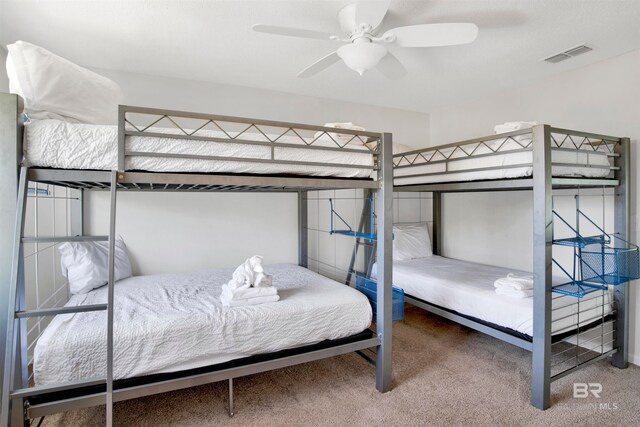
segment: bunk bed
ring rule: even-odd
[[[552,245],[575,243],[578,252],[585,239],[554,240],[554,224],[559,218],[553,207],[553,189],[614,189],[615,238],[626,240],[629,234],[629,186],[630,168],[629,139],[552,127],[546,124],[454,143],[394,154],[394,192],[431,192],[433,196],[433,257],[394,262],[394,285],[405,289],[405,300],[416,306],[530,351],[532,355],[531,404],[541,410],[550,407],[550,383],[590,363],[611,355],[613,366],[627,368],[628,348],[628,282],[608,289],[605,285],[580,294],[581,281],[558,281],[552,274],[554,264]],[[510,273],[531,274],[442,257],[443,219],[443,194],[461,192],[532,191],[533,206],[533,298],[519,299],[495,294],[493,281]]]
[[[1,425],[21,425],[28,419],[78,408],[106,404],[106,425],[113,423],[113,402],[219,381],[229,380],[229,413],[233,407],[233,378],[370,348],[376,348],[376,387],[381,393],[391,389],[391,247],[384,242],[391,242],[392,184],[391,134],[346,130],[301,124],[127,106],[118,106],[118,126],[93,126],[50,120],[23,125],[21,100],[17,95],[0,94],[1,150],[12,166],[4,170],[3,194],[13,194],[18,202],[14,210],[3,213],[2,223],[15,216],[15,238],[2,249],[14,252],[10,268],[8,316],[1,317],[9,339],[4,359]],[[224,311],[199,294],[178,308],[166,325],[173,325],[179,316],[183,326],[199,316],[190,316],[188,304],[201,301],[191,309],[205,312],[192,328],[178,327],[168,344],[175,346],[178,336],[194,336],[215,325],[216,316],[222,316],[226,325],[238,323],[263,334],[262,338],[248,335],[241,340],[229,331],[207,336],[215,351],[198,341],[189,356],[165,366],[138,362],[126,368],[114,357],[115,340],[122,335],[133,353],[144,354],[145,338],[153,344],[167,331],[128,337],[113,326],[121,315],[131,315],[124,303],[154,305],[141,281],[164,290],[176,283],[213,281],[219,287],[232,271],[221,270],[189,275],[135,277],[115,283],[114,262],[117,193],[122,191],[257,192],[289,192],[298,193],[298,265],[273,266],[274,284],[287,296],[278,303]],[[383,272],[378,284],[375,334],[369,329],[371,309],[366,298],[350,288],[307,270],[307,190],[363,188],[376,192],[379,242],[376,253]],[[24,275],[24,243],[58,243],[67,241],[105,241],[109,248],[109,284],[82,296],[74,295],[65,306],[27,308]],[[24,220],[28,182],[50,184],[87,191],[108,191],[110,195],[109,236],[24,237]],[[26,319],[55,315],[36,347],[36,364],[28,359]],[[83,360],[82,352],[87,346],[104,361],[104,371]],[[287,327],[290,332],[285,340],[265,339],[278,330]],[[60,360],[71,359],[74,366],[56,367]],[[103,330],[95,331],[97,319],[107,320]],[[156,326],[161,327],[162,313],[153,312]],[[35,384],[30,380],[31,369],[41,378]],[[82,205],[76,213],[81,219]]]

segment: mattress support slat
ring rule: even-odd
[[[106,382],[105,378],[93,378],[91,379],[82,379],[65,383],[42,386],[38,386],[15,390],[11,394],[11,398],[23,398],[46,393],[50,393],[67,390],[83,387],[87,387],[104,384]]]

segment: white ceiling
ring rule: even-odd
[[[479,37],[472,45],[432,48],[394,48],[394,52],[409,70],[409,75],[398,81],[390,81],[374,70],[361,77],[339,62],[310,79],[297,79],[296,74],[311,63],[340,46],[337,42],[282,37],[252,32],[251,27],[255,22],[282,25],[339,33],[336,12],[351,1],[284,0],[186,1],[147,0],[111,1],[28,1],[0,0],[0,44],[5,45],[19,39],[35,43],[84,66],[248,86],[425,112],[473,99],[494,91],[518,86],[533,80],[582,66],[640,48],[640,1],[634,0],[393,0],[382,30],[404,25],[445,22],[475,22],[479,28]],[[594,46],[594,51],[555,65],[544,63],[541,59],[584,42]]]

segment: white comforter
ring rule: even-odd
[[[281,164],[218,160],[188,159],[135,156],[126,158],[126,169],[163,172],[238,173],[265,174],[296,174],[312,176],[327,176],[363,178],[371,176],[371,169],[341,167],[340,164],[370,166],[374,163],[372,155],[364,145],[353,143],[348,145],[348,149],[361,149],[363,153],[305,149],[306,145],[298,137],[285,135],[277,142],[290,144],[292,147],[276,147],[273,152],[276,160],[300,162],[304,161],[325,163],[329,166],[313,166],[301,164]],[[58,120],[38,120],[25,125],[24,152],[27,165],[32,166],[72,169],[117,170],[117,126],[109,126],[69,123]],[[271,146],[205,141],[175,139],[164,137],[150,137],[132,136],[125,139],[128,151],[162,153],[186,154],[268,160],[271,156]],[[221,131],[199,130],[197,136],[228,138]],[[265,135],[247,132],[240,137],[244,140],[255,141],[266,141]],[[326,138],[313,142],[313,146],[337,147],[335,143]],[[178,129],[160,129],[165,134],[180,134]],[[159,132],[157,128],[148,132]]]
[[[452,259],[434,255],[429,257],[404,261],[394,261],[393,270],[393,285],[402,288],[406,294],[450,310],[488,322],[505,327],[530,336],[533,334],[533,298],[517,298],[496,294],[493,281],[510,273],[526,275],[530,273]],[[581,327],[602,318],[603,312],[602,291],[587,295],[578,306],[578,299],[573,297],[561,297],[557,294],[553,294],[552,333],[556,334],[575,329],[579,318]],[[611,313],[609,292],[604,292],[604,315]],[[561,278],[554,278],[554,283],[562,283],[568,281]]]
[[[366,297],[354,289],[295,265],[275,265],[267,267],[282,299],[278,302],[247,307],[223,308],[219,299],[221,287],[231,276],[233,269],[227,269],[188,273],[132,277],[116,283],[114,310],[114,378],[119,379],[164,372],[171,372],[219,363],[255,354],[271,352],[353,335],[366,329],[371,323],[371,307]],[[106,311],[58,315],[52,320],[35,347],[34,366],[36,384],[41,385],[95,377],[106,377]],[[103,287],[86,294],[73,296],[67,305],[106,303],[107,289]]]

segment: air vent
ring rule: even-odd
[[[584,44],[577,46],[560,53],[551,56],[544,59],[544,61],[551,63],[557,63],[588,52],[594,49]]]
[[[572,57],[568,55],[563,53],[558,54],[547,58],[544,60],[551,63],[556,63],[570,58]]]
[[[581,54],[586,53],[592,50],[592,48],[586,45],[581,45],[564,52],[566,54],[572,56],[576,56]]]

